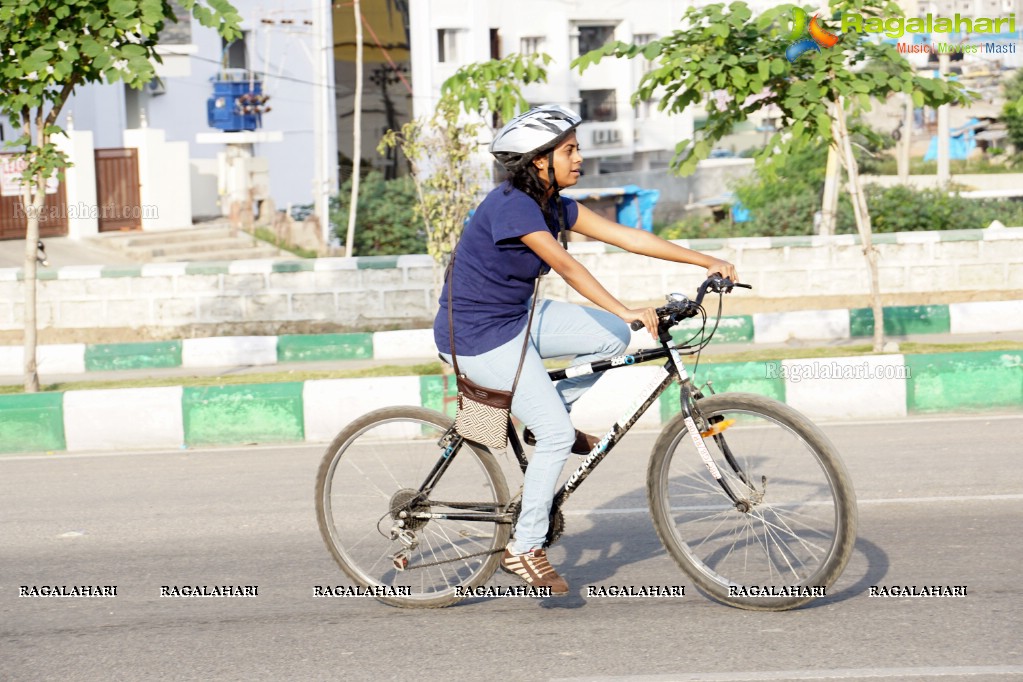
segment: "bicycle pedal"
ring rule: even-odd
[[[396,570],[401,571],[405,571],[409,564],[410,554],[407,550],[403,550],[392,556],[392,563]]]

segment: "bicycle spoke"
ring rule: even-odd
[[[657,532],[673,557],[701,588],[716,599],[747,608],[787,609],[806,601],[806,596],[735,597],[728,593],[732,585],[788,587],[832,582],[847,562],[853,546],[855,517],[839,504],[843,495],[854,500],[840,462],[812,425],[788,407],[766,398],[744,394],[719,394],[699,401],[704,419],[734,419],[740,425],[729,429],[727,444],[736,468],[727,462],[718,439],[711,450],[724,483],[740,502],[733,503],[702,462],[680,418],[660,440],[651,461],[648,482],[659,494],[651,496]]]
[[[340,433],[324,457],[317,480],[317,510],[323,537],[339,566],[360,585],[388,584],[412,590],[410,595],[380,597],[385,601],[405,606],[441,606],[457,601],[454,586],[483,584],[497,567],[496,547],[505,545],[511,527],[496,522],[433,518],[431,514],[468,509],[503,509],[508,503],[508,491],[500,468],[489,453],[465,444],[437,478],[431,497],[449,501],[443,504],[426,499],[416,491],[443,453],[439,444],[452,420],[425,408],[385,408],[364,416]],[[412,439],[392,438],[395,433],[417,434]]]

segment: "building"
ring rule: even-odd
[[[234,150],[259,161],[246,163],[240,170],[251,175],[280,209],[290,204],[313,204],[318,187],[333,194],[338,186],[338,125],[334,110],[333,57],[317,62],[317,28],[327,25],[322,43],[329,50],[330,13],[322,0],[231,0],[242,17],[243,38],[227,44],[215,30],[204,27],[174,1],[178,22],[166,25],[157,48],[164,63],[156,65],[156,77],[140,91],[121,83],[79,85],[65,106],[57,123],[74,132],[72,144],[80,154],[73,160],[80,171],[92,159],[119,149],[137,149],[142,204],[146,204],[146,193],[158,187],[178,204],[186,203],[183,219],[177,211],[175,225],[145,221],[128,229],[157,229],[188,226],[192,220],[224,215],[230,211],[224,196],[230,187],[231,173],[225,173],[225,160]],[[207,123],[207,102],[213,94],[213,80],[227,78],[258,81],[269,98],[259,131],[242,139],[229,139]],[[152,162],[151,174],[146,172],[142,143],[150,139],[175,145],[175,160],[183,152],[186,165]],[[96,231],[95,225],[77,230],[73,226],[61,228],[72,236],[85,236]],[[317,167],[318,152],[325,160],[322,169]],[[169,213],[164,203],[159,213]]]
[[[677,0],[653,0],[643,3],[643,12],[635,12],[636,4],[611,0],[561,1],[522,0],[518,2],[455,0],[424,0],[411,4],[411,37],[413,78],[416,88],[413,111],[416,116],[429,115],[438,100],[441,84],[461,66],[518,53],[544,52],[552,56],[547,83],[530,86],[525,93],[531,104],[552,103],[568,106],[583,115],[578,137],[585,156],[584,173],[666,167],[676,143],[692,134],[692,116],[667,116],[656,110],[656,102],[644,102],[634,108],[629,99],[648,65],[641,60],[605,60],[580,75],[569,67],[574,58],[611,40],[643,43],[660,35],[676,25],[688,3]]]

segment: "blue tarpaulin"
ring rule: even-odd
[[[659,199],[659,190],[643,189],[635,185],[627,185],[619,187],[586,189],[582,188],[574,188],[561,190],[561,194],[583,203],[605,199],[614,199],[616,204],[615,209],[617,222],[626,226],[652,231],[654,223],[653,211]]]
[[[975,118],[971,118],[964,126],[950,130],[949,159],[964,160],[976,146],[975,138],[976,128],[980,122]],[[937,159],[938,136],[934,135],[931,139],[928,149],[924,157],[924,161],[932,161]]]

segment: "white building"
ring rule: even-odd
[[[584,172],[591,174],[613,170],[641,170],[667,166],[676,143],[692,135],[692,116],[668,116],[656,110],[656,102],[646,102],[634,107],[629,101],[647,65],[643,60],[605,60],[580,74],[569,67],[574,58],[609,41],[643,42],[663,35],[676,27],[688,3],[681,0],[651,0],[640,3],[611,0],[521,0],[517,2],[461,0],[422,0],[411,3],[411,38],[415,116],[429,115],[439,97],[441,84],[461,66],[518,53],[545,52],[554,58],[548,69],[548,83],[528,87],[524,92],[531,104],[557,103],[578,111],[584,120],[578,135],[585,159]]]
[[[187,145],[188,168],[183,172],[169,166],[158,181],[142,172],[143,191],[155,182],[180,189],[179,198],[191,197],[186,216],[207,217],[226,213],[218,185],[218,156],[226,151],[226,144],[201,139],[206,134],[219,132],[207,124],[207,99],[213,94],[211,80],[227,68],[248,70],[262,78],[263,93],[270,95],[270,111],[262,116],[262,130],[275,133],[267,137],[281,140],[254,143],[249,151],[267,162],[258,164],[267,171],[271,197],[280,209],[289,203],[306,204],[314,202],[316,150],[324,148],[330,163],[321,183],[337,188],[337,119],[333,112],[333,71],[317,70],[314,51],[314,11],[324,0],[231,0],[242,17],[243,39],[227,45],[214,29],[204,27],[174,2],[180,21],[166,24],[158,48],[164,63],[156,65],[157,77],[140,92],[121,83],[80,85],[65,106],[58,122],[64,127],[91,134],[91,144],[97,149],[135,147],[139,129],[159,130],[167,142]],[[317,90],[332,100],[321,143],[317,144],[315,120]]]

